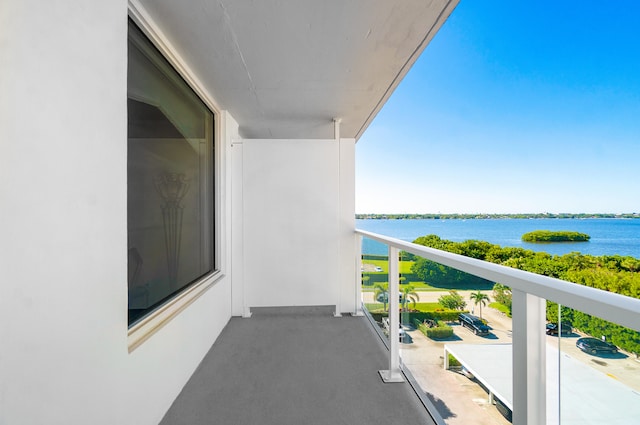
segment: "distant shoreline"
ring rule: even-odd
[[[428,213],[424,214],[356,214],[355,219],[391,219],[399,220],[408,219],[640,219],[640,213],[624,213],[620,214],[608,213],[556,213],[506,214],[441,214]]]

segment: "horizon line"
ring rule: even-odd
[[[475,213],[407,213],[369,213],[371,212],[363,213],[356,212],[355,215],[378,216],[455,216],[453,215],[462,216],[506,216],[510,215],[529,216],[558,216],[562,215],[581,216],[636,216],[640,217],[640,213],[636,212],[626,212],[622,213],[606,212],[581,212],[577,213],[569,212],[564,212],[554,213],[546,212],[530,213],[532,212],[524,213],[515,212],[507,213],[487,213],[483,212]]]

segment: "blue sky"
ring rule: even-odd
[[[640,1],[543,1],[531,2],[462,0],[458,6],[356,145],[356,213],[396,213],[640,212]]]

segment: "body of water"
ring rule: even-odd
[[[356,228],[373,232],[411,242],[420,236],[434,234],[444,239],[459,242],[472,239],[485,241],[502,246],[519,247],[536,251],[542,251],[557,255],[575,252],[592,255],[619,255],[640,258],[640,219],[433,219],[416,219],[394,220],[356,219]],[[557,243],[527,243],[520,240],[523,234],[534,230],[575,231],[588,234],[592,238],[587,242]],[[363,244],[363,253],[376,254],[387,254],[386,246],[366,239]]]

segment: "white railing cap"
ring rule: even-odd
[[[566,281],[529,272],[456,254],[423,246],[367,231],[356,229],[355,233],[370,239],[386,244],[427,259],[488,280],[494,282],[498,282],[514,289],[540,297],[610,321],[640,332],[640,299],[630,297]]]

